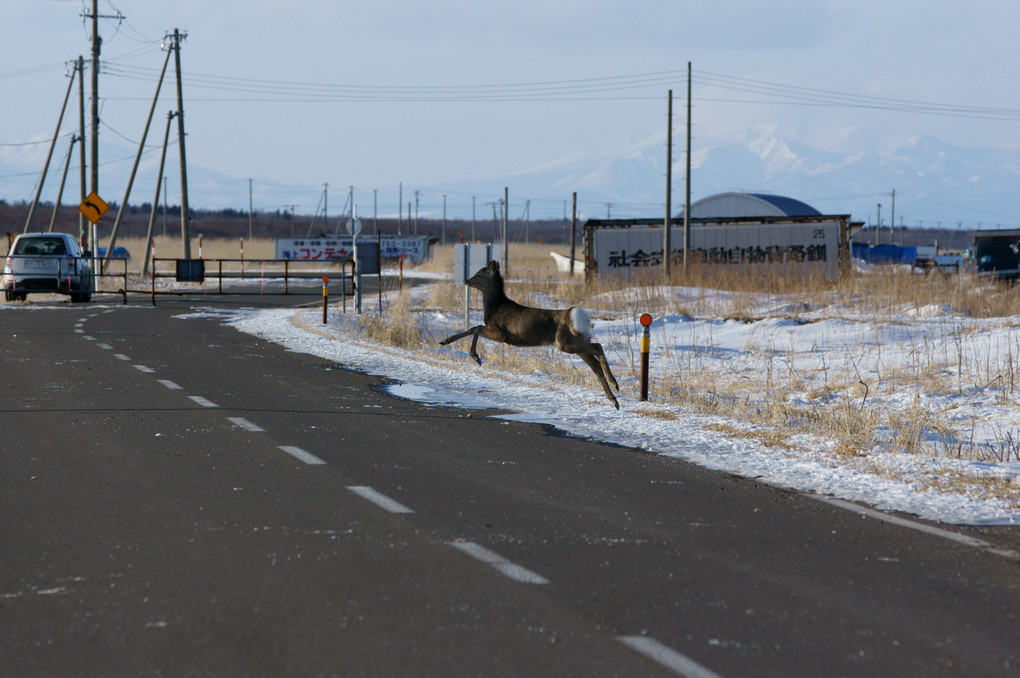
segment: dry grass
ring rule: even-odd
[[[204,259],[241,259],[241,239],[201,238],[201,254]],[[245,239],[243,245],[243,256],[246,260],[273,259],[275,255],[275,239]],[[183,246],[180,237],[172,237],[156,236],[155,241],[155,257],[160,258],[177,258],[183,256]],[[124,246],[132,255],[132,267],[140,268],[145,252],[145,239],[138,237],[118,238],[117,246]],[[191,239],[191,253],[196,259],[199,255],[200,238],[196,236]],[[105,239],[101,239],[100,245],[105,247],[107,243]]]
[[[966,439],[949,412],[929,411],[919,399],[907,410],[888,407],[884,398],[908,389],[930,394],[961,394],[978,384],[997,389],[1003,404],[1015,395],[1014,365],[1020,356],[1020,344],[994,356],[964,321],[947,325],[937,340],[917,347],[908,364],[862,375],[863,356],[850,355],[836,364],[803,368],[777,337],[760,337],[745,350],[758,358],[753,370],[732,372],[713,351],[711,337],[703,338],[701,350],[665,350],[649,392],[655,406],[641,409],[650,416],[668,419],[693,411],[742,422],[742,427],[724,427],[726,435],[749,437],[776,449],[790,448],[789,437],[802,433],[832,439],[835,456],[866,456],[879,445],[917,455],[926,452],[948,456],[1020,458],[1009,440],[993,451],[960,445],[951,451],[936,441]],[[1020,293],[1016,288],[994,285],[979,287],[971,276],[919,275],[893,267],[864,274],[852,273],[835,284],[818,275],[791,275],[780,267],[706,267],[675,275],[669,287],[656,277],[640,280],[602,280],[587,285],[580,274],[570,281],[556,269],[548,246],[514,246],[511,250],[508,295],[522,303],[544,306],[584,305],[593,310],[593,319],[630,317],[644,309],[658,316],[669,313],[701,319],[723,318],[751,322],[770,316],[798,320],[811,309],[835,308],[870,331],[860,339],[881,357],[883,330],[901,324],[906,313],[965,318],[995,318],[1020,315]],[[583,364],[550,348],[521,349],[490,343],[480,345],[486,363],[507,372],[544,375],[565,382],[595,386],[591,374]],[[463,309],[463,288],[444,281],[400,312],[403,320],[392,314],[386,323],[404,323],[430,347],[439,338],[427,336],[415,312],[430,309],[457,316]],[[601,329],[600,340],[626,357],[613,367],[624,389],[637,390],[638,334],[624,331],[617,322],[610,333]],[[424,269],[448,273],[452,268],[452,248],[439,249]],[[779,308],[761,309],[762,295],[776,295],[782,302]],[[472,293],[472,309],[479,309],[480,299]],[[688,289],[683,297],[674,293],[679,286]]]

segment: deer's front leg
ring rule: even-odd
[[[476,348],[479,337],[485,326],[478,326],[473,328],[474,334],[471,345],[469,354],[479,366],[483,363],[477,353]]]

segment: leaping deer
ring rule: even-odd
[[[473,334],[469,355],[480,365],[481,361],[476,350],[479,335],[494,341],[522,347],[552,345],[566,353],[579,355],[595,374],[611,403],[619,410],[619,403],[608,384],[619,391],[617,381],[613,375],[601,345],[593,341],[590,317],[581,307],[573,307],[563,310],[551,310],[524,306],[506,297],[498,261],[493,260],[467,280],[465,284],[482,292],[484,325],[479,325],[446,338],[439,344],[446,345]]]

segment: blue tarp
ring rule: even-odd
[[[888,245],[880,245],[874,246],[853,244],[852,249],[852,257],[869,263],[884,264],[913,264],[917,257],[917,248],[913,246],[907,247]]]

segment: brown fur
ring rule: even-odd
[[[553,345],[562,352],[578,355],[594,372],[611,403],[619,410],[619,402],[610,388],[610,383],[618,391],[619,387],[612,373],[601,345],[593,341],[590,335],[574,327],[572,312],[574,308],[551,310],[524,306],[506,297],[498,261],[492,261],[468,280],[465,284],[482,292],[484,325],[479,325],[449,337],[440,343],[446,345],[469,335],[473,336],[469,355],[481,365],[476,349],[479,336],[498,342],[521,347]]]

